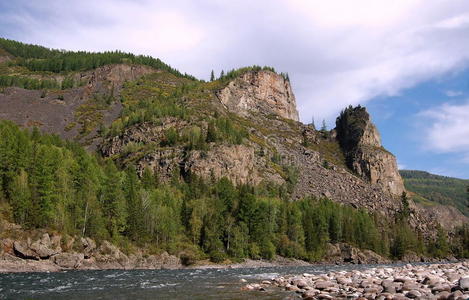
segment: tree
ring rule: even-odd
[[[210,81],[214,81],[215,79],[214,71],[212,69],[210,77]]]
[[[225,75],[224,71],[222,70],[220,74],[220,77],[218,78],[222,79]]]
[[[218,141],[217,140],[217,134],[215,126],[215,124],[212,120],[211,122],[209,122],[207,130],[206,142],[209,143]]]
[[[142,203],[140,197],[140,182],[137,176],[135,167],[132,166],[127,169],[125,176],[124,185],[124,192],[125,198],[127,202],[127,218],[126,223],[128,235],[135,240],[141,235],[143,227],[142,220],[143,222],[143,212]]]
[[[15,177],[11,183],[10,188],[10,202],[13,208],[13,212],[14,216],[16,222],[20,224],[26,224],[31,210],[32,205],[31,200],[31,192],[29,186],[28,175],[24,169],[21,169],[19,174]]]
[[[410,209],[408,200],[406,192],[404,191],[401,196],[401,200],[402,208],[399,215],[402,220],[406,220],[410,215]]]
[[[105,167],[105,176],[101,198],[101,202],[103,207],[103,211],[106,221],[106,227],[111,237],[116,238],[125,230],[126,212],[125,200],[124,197],[121,184],[121,176],[113,162],[108,162]]]

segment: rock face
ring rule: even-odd
[[[364,107],[359,106],[354,108],[350,107],[343,111],[336,121],[337,138],[346,156],[348,166],[360,176],[373,184],[377,184],[394,195],[399,196],[405,191],[402,178],[399,174],[395,157],[389,152],[382,147],[380,135],[371,120],[369,115]]]
[[[245,73],[231,82],[223,89],[219,91],[217,95],[223,105],[229,110],[245,116],[250,112],[265,113],[270,113],[275,114],[287,119],[298,121],[299,119],[298,112],[296,108],[296,101],[289,82],[282,76],[270,71],[253,71]]]

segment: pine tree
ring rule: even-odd
[[[215,79],[214,71],[212,69],[210,77],[210,81],[214,81]]]
[[[105,169],[105,176],[101,198],[101,202],[103,207],[103,212],[106,219],[106,227],[112,238],[117,238],[122,231],[123,233],[125,229],[126,213],[126,209],[124,196],[122,191],[120,174],[115,166],[112,162],[107,162]]]

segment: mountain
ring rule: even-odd
[[[467,189],[469,185],[469,180],[460,179],[432,174],[424,171],[406,170],[399,170],[400,173],[404,180],[405,186],[407,190],[414,193],[413,198],[416,202],[429,206],[442,205],[449,205],[455,207],[462,212],[465,216],[469,216],[468,194]]]
[[[29,230],[49,229],[78,240],[79,235],[99,240],[111,240],[129,249],[136,247],[158,252],[165,251],[188,259],[209,257],[212,261],[246,258],[272,258],[276,255],[313,260],[323,259],[329,243],[346,243],[384,255],[400,258],[409,252],[443,257],[451,250],[439,247],[445,238],[441,226],[454,233],[453,243],[460,245],[459,226],[468,221],[460,213],[456,219],[451,208],[439,205],[438,214],[405,197],[403,181],[398,171],[395,157],[382,146],[379,134],[365,107],[346,107],[336,120],[336,128],[329,131],[299,122],[295,96],[287,74],[278,73],[271,67],[252,66],[230,71],[213,81],[206,82],[180,72],[157,59],[120,52],[91,53],[62,51],[0,39],[0,118],[13,121],[0,123],[3,138],[0,143],[0,176],[3,220],[17,223]],[[26,257],[39,257],[31,242],[18,242],[16,247],[9,242],[5,248]],[[462,255],[463,250],[453,250],[454,255]],[[83,251],[84,241],[75,251]]]

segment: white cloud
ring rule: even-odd
[[[426,148],[437,153],[449,153],[460,154],[465,163],[469,163],[469,139],[467,138],[469,135],[469,100],[462,104],[453,104],[445,103],[438,107],[434,107],[418,114],[418,118],[427,124],[424,130],[424,144]]]
[[[313,114],[316,119],[333,118],[338,111],[349,104],[365,103],[376,96],[398,94],[404,89],[423,81],[465,68],[469,59],[469,2],[463,0],[445,1],[401,0],[391,1],[381,0],[329,1],[295,0],[290,1],[270,0],[257,1],[185,0],[163,1],[138,0],[134,1],[116,0],[66,2],[55,0],[34,1],[18,0],[0,14],[0,34],[12,32],[9,37],[54,47],[93,50],[118,49],[157,56],[184,72],[207,78],[211,69],[218,71],[252,64],[272,65],[280,71],[289,72],[297,98],[302,119],[308,122]]]
[[[444,92],[447,97],[455,97],[462,96],[464,93],[461,91],[452,90],[448,90]]]

